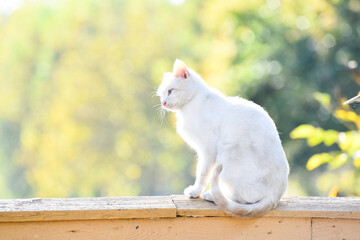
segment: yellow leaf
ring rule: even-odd
[[[339,135],[339,146],[341,150],[346,151],[350,149],[352,145],[352,143],[351,132],[341,132]]]
[[[293,139],[302,138],[306,138],[310,137],[315,133],[316,129],[314,126],[306,124],[302,124],[304,125],[301,125],[296,128],[290,133],[290,137]]]
[[[347,154],[345,153],[341,153],[339,154],[332,159],[333,160],[329,162],[329,165],[332,170],[336,169],[336,168],[340,167],[347,162],[348,158]]]
[[[358,168],[359,166],[360,168],[360,156],[359,158],[355,158],[353,162],[354,166]]]
[[[332,187],[333,188],[329,191],[329,195],[327,196],[332,197],[337,197],[337,195],[339,191],[339,187],[337,186],[336,186]]]
[[[311,171],[312,170],[327,162],[328,162],[334,158],[328,153],[322,153],[320,154],[316,154],[311,157],[308,161],[306,165],[307,170]]]
[[[308,140],[307,142],[310,147],[313,147],[321,143],[322,141],[323,143],[324,137],[324,130],[320,128],[315,128],[315,129],[314,133],[310,136],[309,135]]]
[[[334,130],[328,130],[324,132],[324,143],[326,146],[330,146],[336,142],[337,142],[337,141],[339,137],[339,132]]]
[[[355,122],[357,121],[359,117],[355,112],[343,110],[341,109],[337,110],[336,109],[335,116],[336,117],[339,119],[346,121]]]

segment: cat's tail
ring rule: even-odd
[[[249,204],[244,204],[236,202],[223,195],[219,187],[219,175],[222,169],[222,165],[215,166],[214,172],[211,183],[211,188],[212,196],[214,201],[222,210],[235,216],[246,217],[252,217],[264,214],[265,213],[276,207],[277,203],[272,199],[274,198],[267,197],[255,203]]]

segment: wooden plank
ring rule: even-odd
[[[360,219],[360,198],[334,197],[287,197],[282,199],[278,207],[264,216],[269,217],[275,216],[279,217],[308,217],[331,218],[339,218]]]
[[[313,218],[312,221],[312,239],[321,240],[360,240],[360,219],[327,219]]]
[[[360,198],[345,198],[341,197],[337,198],[321,197],[286,197],[282,199],[277,208],[262,216],[265,217],[322,217],[327,218],[331,217],[336,218],[347,218],[360,219]],[[176,206],[178,216],[228,216],[214,204],[201,199],[190,199],[182,195],[171,196]]]
[[[176,207],[177,211],[177,216],[187,216],[191,217],[206,216],[231,216],[218,208],[214,203],[199,198],[195,199],[192,199],[187,197],[183,195],[172,195],[171,197]]]
[[[56,199],[28,199],[0,200],[0,222],[45,221],[103,219],[134,218],[151,218],[185,216],[228,216],[214,204],[201,199],[190,199],[182,195],[175,196],[129,197],[99,198],[78,198]],[[282,199],[277,209],[271,211],[263,217],[292,217],[299,218],[306,217],[341,218],[360,219],[360,198],[338,198],[316,197],[293,197]]]
[[[135,218],[149,218],[172,217],[176,217],[176,210],[171,198],[168,196],[153,196],[151,197],[124,197],[102,198],[92,198],[38,199],[27,199],[5,200],[0,200],[0,222],[43,221],[75,220],[104,219]]]
[[[151,240],[155,239],[162,240],[172,239],[177,240],[183,239],[210,240],[215,240],[224,239],[231,240],[239,239],[256,240],[260,239],[275,240],[311,240],[311,222],[310,218],[266,218],[244,219],[224,217],[209,218],[198,218],[180,217],[178,218],[152,219],[131,219],[80,221],[38,222],[4,223],[0,224],[0,239],[13,240],[17,239],[62,240],[70,239],[77,240],[86,240],[90,239],[95,240],[116,239],[139,240]]]

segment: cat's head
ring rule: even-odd
[[[168,110],[173,111],[181,110],[194,96],[197,90],[195,82],[196,78],[195,73],[185,65],[185,63],[180,60],[176,59],[174,65],[172,73],[164,73],[162,81],[157,91],[157,96],[159,96],[161,103],[164,108]]]

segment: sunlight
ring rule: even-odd
[[[23,5],[24,1],[25,0],[2,0],[0,4],[0,14],[6,14],[8,15],[12,13],[18,9]]]
[[[27,3],[35,2],[40,0],[1,0],[0,5],[0,14],[9,15],[16,11],[22,7]]]
[[[169,0],[172,5],[177,6],[178,6],[182,5],[185,1],[186,0]]]

